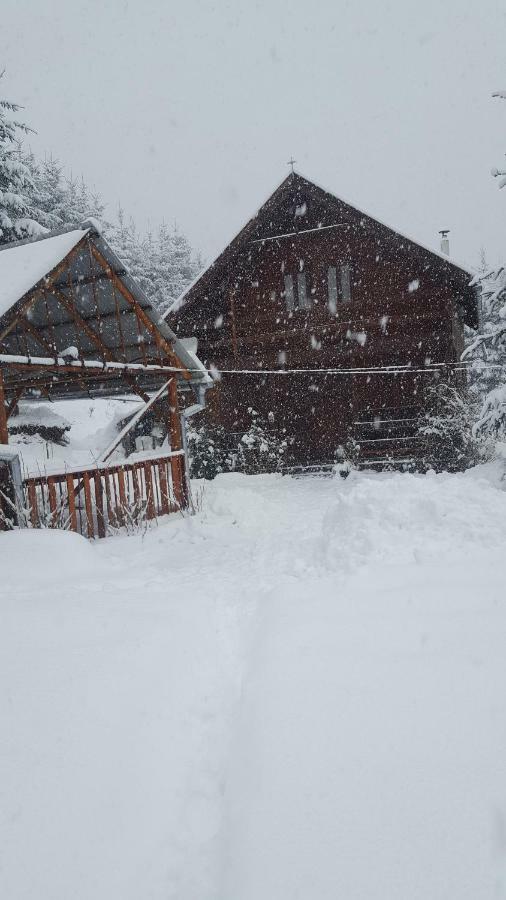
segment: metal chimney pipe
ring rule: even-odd
[[[445,255],[449,255],[450,250],[449,245],[449,237],[448,239],[449,230],[440,230],[439,233],[441,235],[440,246],[441,252],[445,254]]]

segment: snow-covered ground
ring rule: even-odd
[[[93,465],[118,433],[118,423],[137,411],[142,401],[134,397],[114,397],[105,399],[100,398],[30,403],[20,403],[20,416],[11,421],[15,424],[27,421],[49,425],[60,422],[69,426],[69,430],[65,435],[66,444],[61,446],[33,436],[11,435],[10,444],[16,447],[19,453],[23,470],[27,474],[60,472],[80,466],[84,467]],[[121,448],[119,448],[114,458],[121,456]]]
[[[492,467],[461,476],[353,475],[347,480],[225,475],[206,485],[202,511],[193,518],[172,518],[142,537],[114,538],[92,544],[73,534],[42,531],[0,535],[2,566],[0,642],[0,717],[2,725],[0,800],[0,897],[10,900],[320,900],[489,900],[506,895],[506,496]]]

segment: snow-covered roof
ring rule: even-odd
[[[35,239],[8,244],[0,248],[0,316],[3,328],[10,318],[13,327],[5,329],[0,352],[3,362],[12,362],[21,355],[32,361],[42,356],[41,349],[46,351],[47,362],[54,366],[55,358],[49,354],[53,348],[66,365],[96,366],[97,352],[104,351],[103,361],[106,367],[137,368],[145,375],[150,373],[145,357],[158,343],[147,320],[154,325],[166,343],[170,345],[181,367],[189,373],[188,383],[203,386],[212,385],[212,380],[198,359],[174,333],[160,315],[98,229],[100,224],[88,219],[80,228],[72,228]],[[23,298],[31,292],[34,301],[19,320]],[[48,282],[47,297],[38,297],[33,290]],[[116,291],[114,280],[107,276],[108,269],[128,292]],[[136,302],[136,310],[128,299],[128,294]],[[65,262],[65,271],[59,272],[58,266]],[[22,330],[21,340],[16,332],[18,327]],[[171,369],[178,372],[181,368],[177,365]]]
[[[410,243],[426,251],[446,263],[460,270],[471,278],[475,273],[472,267],[444,253],[440,250],[429,246],[389,225],[370,213],[356,206],[349,201],[299,173],[293,172],[287,176],[275,190],[243,225],[229,244],[207,265],[185,289],[169,308],[165,314],[165,318],[179,311],[202,278],[212,271],[226,253],[229,248],[236,245],[249,230],[263,210],[285,185],[295,180],[302,181],[322,192],[334,200],[346,205],[359,214]],[[283,235],[271,235],[268,240],[273,240]]]
[[[356,206],[341,195],[338,197],[326,188],[314,181],[310,181],[314,186],[351,207],[357,212],[362,215],[373,221],[411,243],[423,249],[447,263],[461,270],[470,276],[474,274],[474,270],[466,263],[457,260],[439,249],[433,247],[428,245],[385,222],[369,212]],[[299,173],[295,173],[306,181],[310,180]]]
[[[30,241],[3,245],[0,249],[0,317],[22,297],[55,268],[86,234],[88,229],[78,229]]]

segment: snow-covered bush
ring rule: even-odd
[[[203,422],[198,425],[189,422],[187,434],[191,477],[211,480],[221,473],[235,471],[247,474],[270,473],[280,471],[286,461],[289,442],[285,436],[280,436],[254,409],[250,408],[251,423],[245,432],[229,433],[222,427]]]
[[[475,434],[487,435],[504,441],[506,434],[506,387],[505,383],[506,365],[506,269],[502,266],[500,269],[477,276],[476,282],[481,286],[481,325],[479,334],[473,338],[464,352],[463,358],[471,363],[470,374],[476,395],[481,395],[482,405],[475,424]]]
[[[360,445],[355,439],[351,438],[343,445],[340,445],[335,452],[335,459],[334,472],[345,479],[353,470],[358,468],[360,456]]]
[[[190,477],[195,478],[211,480],[222,472],[230,470],[230,465],[226,463],[227,456],[225,448],[226,442],[224,429],[219,426],[213,426],[203,423],[196,425],[189,423],[187,427],[187,434],[190,474]]]
[[[241,436],[234,454],[234,469],[248,474],[269,473],[280,471],[285,463],[286,459],[288,444],[286,437],[280,437],[278,433],[269,428],[269,423],[265,421],[251,406],[248,411],[251,417],[251,423],[249,429]]]
[[[472,397],[465,385],[452,384],[445,381],[429,388],[427,392],[427,413],[419,428],[419,435],[423,438],[424,447],[423,462],[424,468],[452,472],[461,471],[489,457],[489,448],[487,440],[482,436],[477,435],[474,427],[479,406],[477,400]]]

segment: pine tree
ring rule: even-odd
[[[163,315],[179,297],[196,276],[200,268],[200,260],[194,254],[187,238],[175,225],[171,230],[164,222],[160,227],[157,238],[154,256],[154,272],[155,292],[153,299]]]
[[[201,266],[199,258],[194,255],[186,237],[175,228],[171,229],[165,224],[161,225],[155,238],[150,230],[143,238],[139,235],[132,220],[127,221],[121,207],[118,211],[116,224],[106,233],[114,249],[154,306],[163,315],[194,278]]]
[[[117,217],[117,223],[109,228],[107,237],[116,253],[125,265],[129,272],[149,298],[151,300],[155,292],[154,277],[154,250],[152,238],[150,234],[143,238],[139,236],[135,224],[131,218],[127,221],[123,209],[119,207]]]
[[[71,175],[63,179],[63,189],[61,205],[61,211],[62,225],[68,226],[72,225],[78,227],[87,219],[91,217],[96,218],[105,230],[111,227],[105,216],[105,204],[98,193],[90,191],[82,178],[78,181]]]
[[[26,162],[31,172],[32,178],[31,199],[37,210],[38,221],[47,229],[52,230],[59,228],[64,224],[64,218],[62,214],[64,193],[63,184],[62,165],[51,157],[38,161],[31,151],[26,158]]]
[[[19,105],[0,98],[0,244],[44,233],[44,228],[38,219],[32,197],[34,182],[28,158],[22,151],[20,137],[30,132],[30,128],[13,117],[20,109]]]

